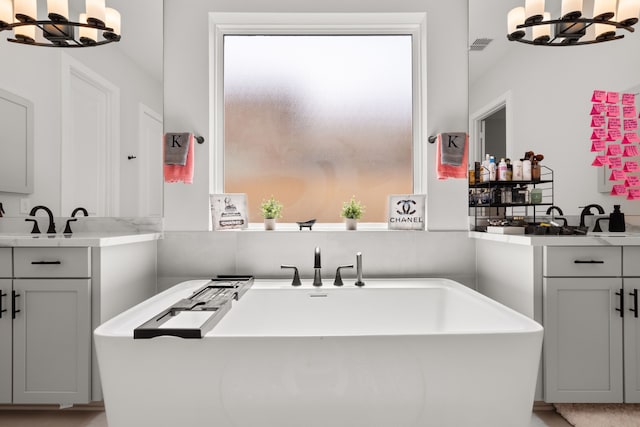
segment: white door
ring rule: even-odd
[[[61,216],[70,215],[73,209],[80,206],[85,207],[91,216],[117,216],[119,212],[119,144],[119,89],[96,73],[63,53],[62,60],[62,120],[61,175]]]
[[[144,217],[150,216],[157,217],[162,217],[163,189],[163,152],[162,148],[163,126],[163,121],[161,115],[146,106],[141,104],[139,113],[140,145],[138,158],[140,162],[139,193],[139,216]]]

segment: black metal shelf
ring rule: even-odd
[[[553,182],[553,180],[547,180],[541,180],[519,181],[495,181],[483,182],[470,185],[469,184],[469,188],[477,188],[479,189],[495,187],[504,187],[509,186],[513,187],[521,185],[534,185]]]

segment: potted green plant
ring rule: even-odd
[[[346,230],[357,230],[357,222],[362,216],[365,210],[365,206],[362,205],[360,201],[356,201],[355,196],[353,196],[348,202],[344,202],[342,208],[341,215],[345,220]]]
[[[281,218],[282,214],[283,205],[277,200],[276,200],[273,195],[267,200],[263,200],[261,207],[261,212],[264,219],[264,224],[265,230],[274,230],[275,228],[276,219]]]

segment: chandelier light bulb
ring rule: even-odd
[[[631,26],[637,24],[640,13],[640,0],[619,0],[618,10],[617,17],[621,24]]]
[[[516,38],[520,38],[524,37],[525,33],[524,29],[518,29],[517,26],[523,24],[525,19],[525,7],[515,7],[509,11],[508,16],[508,33],[511,37]]]
[[[68,21],[69,15],[68,8],[68,4],[67,0],[47,0],[48,12],[48,17],[53,21],[57,21],[61,22]]]
[[[86,8],[87,22],[90,24],[94,24],[100,27],[104,27],[106,18],[105,15],[106,15],[105,0],[86,0]]]
[[[14,0],[14,7],[15,17],[19,22],[35,21],[37,17],[37,0]],[[16,30],[27,27],[26,25],[22,27],[16,27]],[[35,35],[35,28],[33,28],[33,32]]]
[[[13,23],[14,19],[13,14],[13,5],[12,0],[0,0],[0,26],[7,25]]]
[[[599,20],[611,20],[615,16],[616,6],[616,0],[595,0],[594,5],[593,18]]]
[[[121,31],[121,17],[120,13],[116,10],[112,8],[106,8],[106,26],[113,29],[112,33],[119,36]]]
[[[582,15],[583,4],[583,0],[562,0],[561,9],[561,19],[576,19],[581,17]]]
[[[525,0],[525,22],[527,23],[540,22],[543,18],[545,4],[544,0]]]
[[[551,32],[551,24],[542,24],[544,25],[539,25],[532,27],[532,37],[535,43],[545,43],[550,40]],[[550,20],[550,12],[543,12],[543,21],[547,21]]]

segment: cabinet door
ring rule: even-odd
[[[624,344],[625,386],[625,402],[630,403],[640,403],[640,316],[640,310],[637,315],[631,310],[636,308],[636,300],[640,298],[640,278],[624,278],[624,284],[625,294],[628,308],[625,312],[624,321]],[[638,297],[635,299],[633,294],[634,290],[638,292]]]
[[[0,341],[0,404],[5,403],[11,403],[12,399],[12,328],[11,305],[11,297],[12,283],[11,279],[0,279],[0,312]]]
[[[19,295],[17,305],[20,311],[14,320],[13,353],[14,370],[13,403],[55,403],[59,404],[88,403],[90,386],[90,351],[91,347],[90,334],[90,279],[15,279],[14,288]]]
[[[545,383],[545,401],[550,402],[623,402],[623,391],[622,318],[616,308],[620,308],[620,297],[615,293],[620,293],[622,286],[622,278],[544,278],[544,309],[545,337],[544,341]]]

